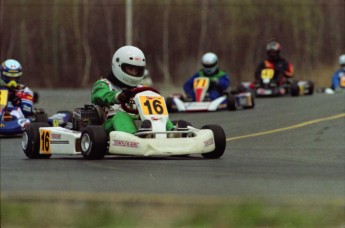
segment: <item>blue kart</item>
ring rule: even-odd
[[[21,134],[28,125],[33,122],[45,122],[52,126],[65,126],[71,122],[73,113],[69,111],[61,111],[49,117],[48,116],[43,109],[34,108],[33,114],[29,116],[25,116],[22,111],[19,107],[14,107],[11,101],[9,101],[9,90],[5,88],[1,88],[0,91],[0,136],[8,136]],[[37,102],[39,94],[35,93],[34,98],[34,102]]]

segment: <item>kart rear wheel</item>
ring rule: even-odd
[[[168,97],[167,99],[166,97],[166,104],[168,112],[171,113],[176,112],[176,109],[173,108],[174,102],[172,97]]]
[[[291,85],[290,90],[291,96],[298,96],[300,94],[299,87],[297,82],[293,82]]]
[[[46,113],[43,111],[39,113],[35,113],[35,121],[33,122],[40,123],[48,123],[48,117],[47,113]]]
[[[224,130],[218,125],[206,125],[201,128],[203,129],[210,129],[213,133],[214,137],[215,149],[212,151],[201,155],[205,158],[212,159],[216,159],[221,157],[224,153],[226,145],[226,138]]]
[[[314,82],[310,80],[307,81],[307,82],[309,86],[308,91],[306,95],[313,95],[315,86]]]
[[[250,92],[251,99],[250,97],[251,101],[251,106],[245,106],[242,108],[247,109],[253,109],[255,106],[255,101],[254,96],[255,96],[253,92]]]
[[[237,109],[236,106],[236,99],[234,95],[230,94],[229,94],[227,99],[228,99],[227,103],[228,107],[228,110],[233,111],[235,111]]]
[[[27,157],[31,159],[50,158],[52,154],[41,154],[39,153],[40,147],[40,141],[39,128],[42,127],[49,127],[51,126],[47,123],[43,122],[37,122],[39,123],[34,122],[29,125],[24,131],[22,137],[22,147],[24,152]]]
[[[94,126],[90,125],[92,126],[86,126],[82,131],[80,143],[81,143],[81,152],[84,158],[92,160],[102,159],[105,155],[106,152],[108,148],[108,137],[103,127],[101,126]]]

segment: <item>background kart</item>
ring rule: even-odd
[[[290,94],[291,96],[308,95],[312,95],[314,92],[314,83],[309,80],[302,81],[288,80],[284,83],[282,85],[278,85],[279,77],[276,72],[272,69],[263,69],[260,76],[260,80],[256,83],[246,82],[241,83],[238,89],[240,91],[252,91],[256,97],[269,97],[282,96]]]
[[[195,95],[195,102],[190,98],[185,97],[181,94],[173,94],[169,97],[166,100],[167,107],[170,112],[197,112],[210,111],[231,110],[233,111],[239,108],[246,109],[254,108],[255,104],[254,101],[254,97],[250,91],[246,91],[239,93],[230,93],[224,92],[223,95],[214,100],[210,100],[207,93],[209,86],[210,82],[209,78],[205,77],[199,77],[194,80],[193,87]]]
[[[0,91],[0,135],[5,136],[15,135],[22,134],[23,130],[31,123],[36,122],[45,122],[52,126],[59,126],[57,125],[63,126],[67,125],[67,123],[71,121],[72,116],[72,112],[68,111],[61,111],[54,115],[49,117],[47,115],[43,109],[34,108],[32,115],[28,116],[24,116],[21,110],[17,107],[13,107],[13,105],[8,101],[9,93],[8,89],[3,89],[3,87]],[[34,103],[38,102],[38,93],[34,92]],[[16,111],[15,115],[12,111]]]
[[[121,155],[144,156],[160,156],[183,155],[200,154],[206,158],[218,158],[222,156],[225,150],[226,142],[225,134],[222,128],[217,125],[206,125],[199,129],[194,128],[190,124],[185,129],[176,131],[166,131],[166,123],[168,119],[168,113],[164,98],[154,89],[145,87],[132,89],[134,105],[137,109],[131,109],[123,103],[122,108],[131,113],[138,113],[142,121],[146,120],[150,120],[152,124],[152,130],[133,134],[117,131],[111,131],[108,136],[101,125],[103,121],[102,114],[98,108],[92,105],[85,105],[84,108],[77,108],[73,114],[73,125],[72,129],[60,127],[51,127],[46,123],[32,123],[25,130],[23,134],[22,144],[23,150],[27,157],[32,159],[39,158],[49,158],[53,154],[81,155],[87,159],[101,159],[107,154]]]

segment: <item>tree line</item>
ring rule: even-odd
[[[282,54],[294,64],[297,79],[310,79],[322,86],[328,86],[330,75],[337,65],[337,59],[340,54],[345,53],[345,0],[170,0],[133,0],[133,9],[132,44],[142,49],[146,56],[148,69],[154,82],[179,86],[200,67],[200,59],[203,53],[211,51],[218,55],[220,67],[231,74],[233,86],[242,81],[252,80],[255,67],[265,56],[265,44],[273,39],[281,43],[283,48]],[[22,63],[25,75],[22,80],[32,87],[53,88],[63,87],[76,88],[86,88],[91,86],[94,81],[110,72],[112,56],[116,49],[126,44],[126,0],[1,0],[1,34],[0,38],[1,52],[1,61],[7,58],[16,58]]]

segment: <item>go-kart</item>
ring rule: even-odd
[[[308,95],[312,95],[314,91],[314,83],[309,80],[303,81],[287,80],[281,84],[279,82],[282,76],[273,69],[269,68],[261,70],[260,79],[255,83],[242,82],[240,86],[239,90],[246,91],[254,91],[255,97],[268,97],[281,96],[290,94],[291,96]]]
[[[48,117],[44,110],[35,108],[34,107],[32,115],[28,116],[25,116],[22,111],[19,107],[15,107],[9,99],[9,89],[5,88],[1,88],[0,91],[0,135],[7,136],[13,135],[17,135],[22,133],[25,127],[34,122],[45,122],[53,126],[62,125],[67,125],[71,118],[71,112],[65,111],[61,111],[54,115],[50,117]],[[38,99],[38,94],[36,91],[34,94],[34,104]],[[28,93],[27,96],[32,96],[31,93]]]
[[[190,99],[192,98],[185,97],[181,94],[173,94],[169,96],[166,100],[167,106],[169,112],[195,112],[212,111],[229,110],[233,111],[239,108],[245,109],[249,109],[255,107],[254,98],[251,92],[247,92],[247,91],[235,94],[233,93],[223,93],[223,95],[213,100],[210,100],[207,92],[209,88],[210,84],[210,79],[206,77],[199,77],[194,79],[193,86],[194,91],[195,95],[195,100]]]
[[[345,93],[345,73],[340,73],[339,78],[339,86],[336,88],[319,88],[319,91],[317,92],[323,92],[327,94],[328,94]],[[331,86],[334,87],[334,85]]]
[[[133,99],[130,105],[122,103],[121,108],[128,112],[139,115],[141,121],[150,120],[152,124],[152,130],[132,134],[115,130],[107,134],[102,125],[104,119],[100,109],[93,105],[84,105],[84,108],[77,108],[73,114],[73,125],[72,129],[67,129],[63,127],[51,127],[46,123],[32,123],[24,130],[22,141],[22,147],[24,152],[27,157],[32,159],[39,158],[49,158],[52,154],[81,155],[87,159],[101,159],[106,155],[156,156],[163,156],[200,154],[204,157],[213,159],[221,157],[225,151],[226,141],[225,134],[222,128],[217,125],[205,125],[201,129],[197,129],[189,125],[184,130],[174,131],[166,131],[166,124],[169,117],[164,98],[155,89],[148,87],[132,88]]]

